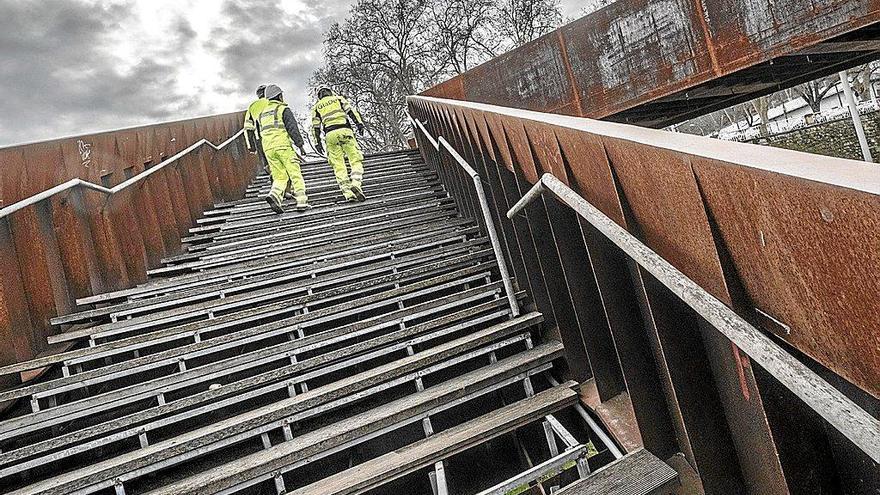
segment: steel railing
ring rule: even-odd
[[[513,315],[518,315],[520,311],[494,222],[482,182],[478,173],[445,138],[439,136],[435,139],[421,121],[408,116],[414,131],[420,132],[436,153],[445,150],[461,169],[471,178],[479,203],[480,209],[505,288]],[[566,445],[566,449],[562,452],[554,455],[551,459],[480,493],[480,495],[499,495],[528,482],[535,481],[547,473],[559,471],[568,461],[577,460],[578,477],[582,479],[589,475],[589,467],[586,461],[586,447],[576,441],[551,414],[546,417],[545,429],[549,426],[553,433],[561,438]],[[620,459],[625,455],[613,441],[580,404],[576,404],[575,409],[592,432],[608,450],[615,459]],[[545,373],[545,377],[551,385],[558,387],[559,383],[550,373]],[[548,437],[548,444],[554,443],[549,432],[545,432]]]
[[[0,219],[47,199],[55,195],[75,187],[82,187],[104,193],[109,196],[117,193],[139,182],[204,145],[208,145],[218,151],[224,148],[243,134],[245,130],[241,129],[221,144],[216,145],[204,138],[148,169],[111,188],[107,188],[78,178],[63,183],[19,201],[0,210]]]
[[[408,116],[413,128],[419,130],[438,153],[443,149],[447,151],[456,163],[471,177],[479,202],[481,212],[497,263],[499,271],[511,309],[512,317],[517,317],[520,313],[520,309],[502,250],[498,236],[480,176],[454,148],[441,136],[435,140],[421,122]]]
[[[876,462],[880,462],[880,420],[873,417],[796,358],[712,295],[553,175],[545,173],[534,186],[507,212],[507,217],[512,218],[546,191],[551,193],[594,227],[723,335],[735,344],[776,379]]]

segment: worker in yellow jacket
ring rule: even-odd
[[[245,131],[245,138],[246,146],[249,152],[258,154],[262,166],[267,170],[268,164],[260,142],[260,135],[256,125],[256,121],[259,115],[265,107],[268,101],[265,97],[265,91],[266,85],[259,85],[256,90],[257,100],[251,103],[245,113],[243,127]]]
[[[256,120],[257,129],[259,130],[262,146],[269,164],[272,180],[271,190],[266,200],[275,213],[284,213],[283,205],[284,193],[289,181],[292,185],[297,210],[301,211],[309,208],[304,180],[300,169],[301,161],[300,155],[305,155],[303,150],[304,142],[293,113],[283,100],[283,94],[280,87],[270,84],[265,89],[266,104]],[[300,156],[295,152],[293,146],[299,148]]]
[[[346,200],[351,201],[364,201],[366,197],[362,188],[363,170],[363,154],[359,147],[351,126],[356,126],[358,134],[363,134],[364,125],[360,115],[344,97],[335,95],[329,87],[323,86],[317,92],[318,100],[312,111],[312,127],[317,151],[323,155],[324,151],[321,141],[321,131],[323,130],[327,151],[327,158],[334,171],[337,182]],[[350,174],[344,162],[348,158]]]

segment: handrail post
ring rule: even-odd
[[[545,191],[549,191],[589,223],[709,324],[768,372],[785,387],[871,458],[875,462],[880,462],[880,422],[787,351],[687,276],[553,175],[546,172],[539,180],[506,214],[511,219],[528,204],[539,197]]]
[[[516,317],[520,315],[520,310],[509,272],[501,248],[499,240],[488,204],[483,186],[479,176],[472,176],[474,183],[489,237],[494,253],[498,267],[505,289],[511,310],[512,317]]]
[[[507,266],[482,182],[480,176],[443,136],[434,139],[421,122],[415,119],[407,113],[409,119],[414,130],[419,130],[438,153],[441,147],[445,148],[459,165],[472,179],[480,205],[481,212],[485,223],[487,232],[493,251],[511,311],[511,317],[516,318],[521,312],[513,285]]]
[[[82,187],[103,193],[109,197],[138,182],[204,145],[208,145],[217,150],[221,150],[234,141],[245,132],[242,128],[218,146],[204,138],[184,149],[153,167],[143,171],[112,188],[108,188],[77,178],[72,179],[0,209],[0,219],[48,198],[54,195],[75,187]]]

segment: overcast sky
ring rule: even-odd
[[[270,80],[285,89],[285,96],[294,108],[306,105],[307,80],[320,63],[322,34],[332,23],[343,19],[353,0],[139,0],[0,0],[0,146],[110,129],[233,111],[246,107],[257,84]],[[585,1],[563,0],[566,16],[575,17]]]

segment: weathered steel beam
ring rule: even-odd
[[[876,266],[880,243],[880,178],[870,164],[664,132],[612,123],[464,102],[413,96],[409,112],[436,136],[463,125],[481,130],[465,144],[479,161],[494,164],[500,176],[521,175],[531,182],[548,171],[750,323],[784,342],[795,355],[830,383],[835,373],[861,388],[842,386],[844,393],[865,411],[875,411],[880,390],[880,361],[878,341],[880,280],[862,267]],[[563,264],[568,287],[545,285],[547,273],[533,257],[516,270],[518,284],[549,287],[552,301],[570,298],[575,306],[599,302],[607,318],[596,323],[609,326],[613,354],[596,345],[587,349],[595,381],[613,394],[613,381],[622,377],[639,428],[635,437],[660,458],[680,450],[701,477],[705,488],[740,485],[750,493],[810,493],[803,475],[811,470],[823,473],[823,488],[834,488],[834,470],[844,479],[857,479],[872,462],[870,455],[841,439],[771,376],[766,367],[754,361],[673,296],[649,272],[610,256],[617,251],[594,227],[581,225],[582,236],[556,236],[556,243],[584,245],[591,270],[572,270],[572,260]],[[536,232],[521,216],[498,223],[509,245],[530,245]],[[487,193],[516,199],[492,180]],[[568,223],[550,215],[551,232],[563,231]],[[536,296],[537,306],[547,315],[554,307]],[[805,436],[828,448],[805,449]],[[593,330],[580,334],[583,339],[593,338]],[[719,462],[719,445],[728,461]]]
[[[794,54],[805,56],[799,63],[784,70],[765,66],[757,77],[775,91],[878,58],[876,24],[880,18],[880,3],[876,0],[824,1],[786,0],[746,2],[723,0],[620,0],[529,43],[425,91],[424,95],[594,118],[600,118],[658,127],[668,125],[710,111],[765,94],[761,91],[751,92],[737,99],[724,98],[692,108],[649,109],[650,102],[684,93],[706,84],[735,87],[740,84],[740,72]],[[824,56],[808,60],[809,54]],[[639,111],[645,105],[646,115]]]

